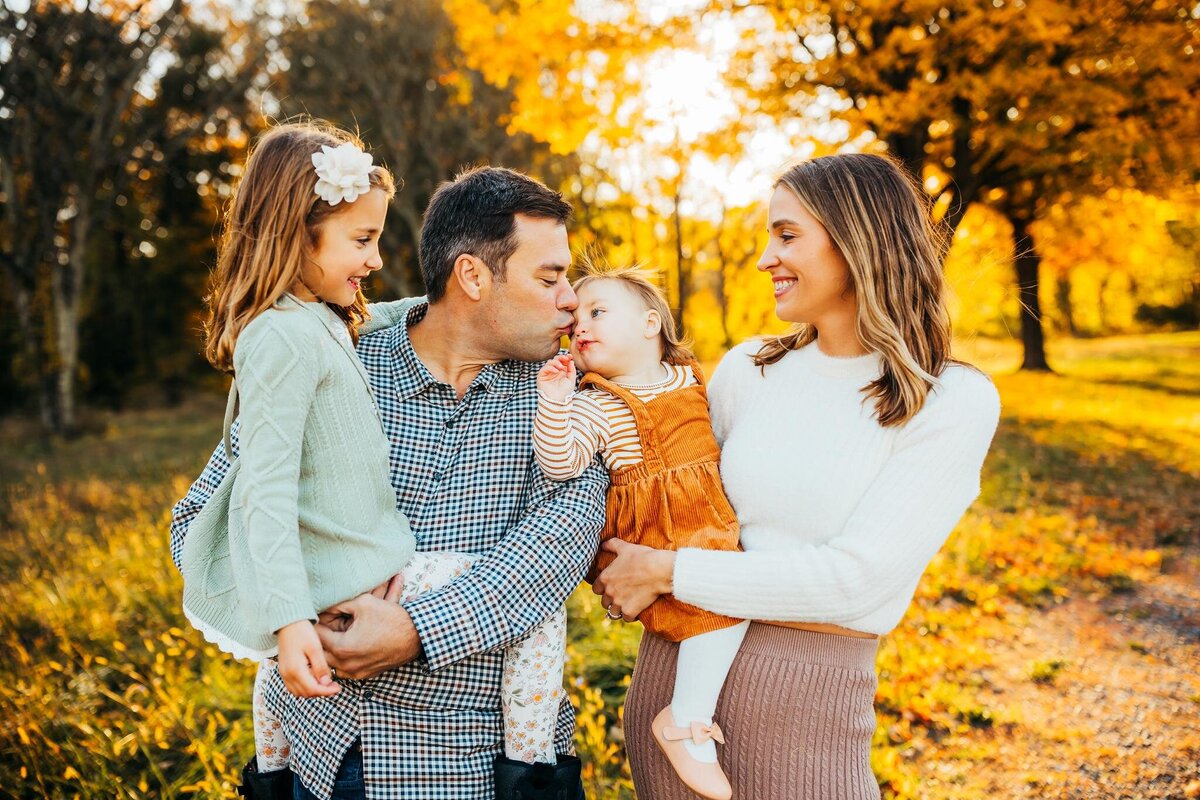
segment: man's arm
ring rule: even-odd
[[[226,455],[223,441],[217,446],[201,474],[191,486],[186,494],[172,509],[172,522],[170,528],[170,541],[171,555],[176,568],[180,567],[184,542],[190,522],[197,516],[214,493],[231,465],[232,460]],[[235,422],[231,429],[231,441],[235,459],[239,451],[239,423]]]
[[[605,495],[608,485],[607,471],[597,461],[578,478],[567,482],[550,481],[535,464],[531,466],[533,483],[530,508],[485,557],[479,560],[468,573],[439,590],[421,596],[404,604],[431,672],[473,655],[507,646],[546,619],[563,604],[594,559],[605,518]]]

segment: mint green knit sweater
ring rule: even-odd
[[[288,294],[244,328],[235,347],[234,368],[240,400],[239,458],[213,500],[225,493],[227,503],[211,501],[190,526],[182,556],[185,613],[207,638],[239,657],[258,658],[275,652],[277,630],[291,622],[315,619],[318,611],[369,590],[400,570],[414,554],[415,541],[406,518],[396,507],[395,493],[389,482],[389,444],[362,365],[354,351],[344,323],[324,303],[305,303]]]

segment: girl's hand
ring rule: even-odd
[[[340,692],[340,686],[334,682],[314,625],[309,620],[301,620],[285,626],[277,632],[279,646],[278,661],[278,671],[289,691],[297,697],[322,697],[331,696]]]
[[[539,393],[548,399],[564,403],[575,389],[576,375],[576,369],[572,356],[568,354],[560,354],[551,359],[542,367],[537,376],[536,382]]]
[[[662,595],[672,592],[675,553],[630,543],[614,538],[603,543],[602,549],[614,554],[615,558],[592,585],[593,592],[602,596],[602,604],[612,617],[620,616],[627,621],[635,620],[652,602]]]

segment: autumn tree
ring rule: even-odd
[[[494,83],[511,89],[517,101],[510,129],[529,131],[560,152],[580,152],[584,172],[570,193],[580,211],[581,240],[614,262],[642,262],[656,269],[681,324],[686,323],[688,303],[705,280],[700,262],[710,248],[698,231],[712,232],[712,227],[688,215],[695,206],[689,170],[694,160],[715,150],[724,154],[735,148],[740,127],[736,119],[724,120],[719,137],[685,129],[686,100],[672,96],[651,97],[645,90],[659,71],[679,67],[672,59],[698,45],[699,20],[631,0],[591,4],[554,0],[536,4],[489,2],[485,0],[448,0],[447,9],[456,22],[466,58]]]
[[[570,156],[552,154],[547,144],[528,132],[510,130],[515,98],[507,88],[494,86],[472,67],[457,43],[455,24],[436,0],[313,0],[288,25],[277,41],[284,62],[273,77],[272,93],[277,96],[284,116],[308,113],[360,131],[366,142],[403,183],[389,212],[393,222],[384,232],[385,267],[381,275],[391,292],[403,296],[421,291],[417,252],[422,214],[436,186],[466,166],[485,163],[528,171],[552,184],[560,184],[576,167]]]
[[[5,294],[16,313],[22,349],[19,365],[33,375],[43,423],[49,429],[71,432],[77,425],[76,384],[80,354],[80,331],[89,261],[98,234],[119,208],[118,201],[211,126],[214,133],[229,120],[221,113],[240,103],[248,81],[248,57],[236,58],[221,36],[196,23],[179,0],[165,7],[149,2],[92,2],[82,5],[35,0],[22,12],[0,4],[0,180],[4,230],[0,237],[0,263],[6,283]]]
[[[983,201],[1001,211],[1011,224],[1017,287],[1020,295],[1025,369],[1046,369],[1038,296],[1040,252],[1031,227],[1051,204],[1124,186],[1150,187],[1196,170],[1198,159],[1200,64],[1200,28],[1189,4],[1168,0],[969,0],[965,2],[866,0],[795,3],[720,1],[718,6],[748,8],[769,18],[780,35],[771,44],[755,38],[735,79],[745,82],[762,111],[781,119],[801,112],[818,98],[838,117],[876,136],[922,180],[937,199],[947,225],[954,230],[971,204]]]
[[[1131,190],[1112,190],[1099,197],[1085,197],[1067,205],[1055,204],[1042,215],[1034,229],[1043,253],[1043,269],[1052,286],[1042,296],[1052,302],[1057,315],[1047,320],[1078,336],[1130,330],[1144,320],[1139,317],[1139,308],[1173,308],[1185,303],[1200,275],[1196,273],[1195,252],[1176,239],[1178,230],[1200,214],[1200,204],[1195,197],[1181,191],[1169,197],[1155,197]]]

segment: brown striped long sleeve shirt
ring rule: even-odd
[[[557,481],[569,480],[581,474],[600,452],[609,473],[642,461],[642,448],[633,412],[620,398],[599,388],[587,388],[570,396],[565,402],[557,402],[540,395],[534,426],[534,455],[547,477]],[[629,391],[645,403],[661,395],[695,383],[690,367],[663,363],[667,376],[661,381],[646,385],[626,385]]]

